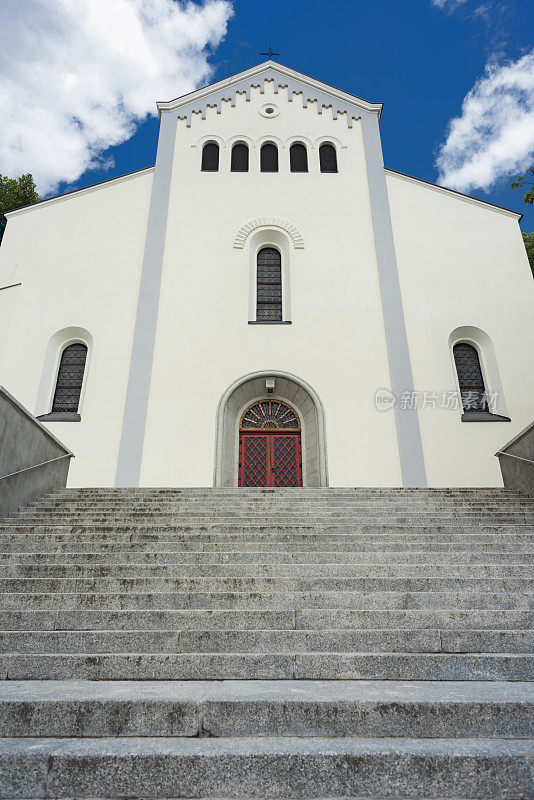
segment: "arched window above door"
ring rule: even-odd
[[[262,400],[256,402],[249,406],[242,416],[240,422],[240,429],[289,429],[296,430],[300,429],[300,421],[295,411],[287,404],[277,400]]]

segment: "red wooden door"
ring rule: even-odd
[[[302,486],[302,465],[300,432],[270,431],[259,430],[257,431],[241,431],[240,436],[239,461],[239,486],[247,487],[279,487]]]

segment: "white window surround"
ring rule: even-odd
[[[51,413],[52,406],[62,354],[66,347],[72,344],[84,344],[87,348],[87,353],[79,404],[77,413],[81,415],[83,406],[93,347],[93,340],[91,334],[85,329],[77,327],[68,327],[57,332],[51,336],[47,348],[37,395],[35,415],[36,417]]]
[[[472,345],[478,353],[485,389],[489,396],[496,392],[496,401],[491,413],[505,417],[509,416],[507,408],[493,343],[489,335],[481,329],[474,326],[461,326],[452,331],[449,337],[449,349],[456,389],[460,398],[460,389],[453,349],[456,344],[465,343]]]
[[[268,229],[258,230],[249,237],[249,299],[248,322],[257,322],[256,310],[257,298],[257,254],[263,247],[272,247],[279,251],[281,255],[282,301],[282,322],[291,322],[290,264],[290,255],[291,247],[290,242],[286,235],[280,231]],[[271,322],[259,321],[259,324],[274,324]]]

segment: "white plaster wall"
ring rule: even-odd
[[[46,425],[76,454],[70,465],[69,485],[113,485],[123,413],[153,172],[147,171],[17,213],[10,217],[0,252],[0,286],[12,281],[13,272],[22,286],[0,292],[2,325],[1,329],[0,382],[26,407],[38,414],[51,410],[35,407],[49,340],[57,331],[69,327],[85,328],[92,336],[93,344],[81,411],[82,422],[53,422]]]
[[[498,210],[389,172],[387,179],[402,295],[416,391],[456,390],[456,378],[448,342],[450,332],[461,326],[474,326],[483,330],[492,340],[510,422],[461,423],[460,411],[427,408],[419,414],[429,486],[501,486],[502,482],[498,461],[493,454],[532,420],[534,413],[534,286],[517,219]]]
[[[194,114],[191,127],[178,122],[157,332],[141,478],[142,485],[212,485],[217,402],[229,385],[246,373],[275,368],[298,376],[312,386],[324,403],[330,485],[401,485],[394,418],[374,411],[374,389],[390,384],[361,130],[359,122],[350,130],[343,115],[333,121],[331,110],[318,115],[316,103],[303,109],[300,96],[288,103],[286,89],[275,95],[269,82],[264,95],[254,88],[249,102],[240,94],[234,108],[223,102],[221,114],[208,108],[206,120]],[[249,249],[233,249],[235,233],[250,219],[261,217],[281,217],[297,227],[304,238],[305,250],[290,248],[292,325],[248,325],[249,279]],[[310,145],[322,137],[338,141],[339,174],[320,174],[317,148]],[[201,173],[201,141],[217,136],[222,143],[219,173]],[[280,172],[259,173],[259,142],[271,139],[280,142]],[[310,170],[308,174],[289,173],[289,140],[308,141]],[[231,142],[242,139],[252,142],[249,173],[230,173]],[[281,110],[275,118],[261,117],[259,107],[272,100]]]

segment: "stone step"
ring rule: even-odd
[[[233,679],[252,680],[365,680],[440,681],[444,680],[481,681],[534,681],[534,655],[521,653],[475,653],[365,652],[293,652],[282,653],[210,653],[206,652],[174,653],[54,653],[0,654],[0,677],[11,680],[217,680]]]
[[[106,593],[58,592],[58,591],[6,593],[0,595],[0,610],[47,610],[59,608],[63,610],[86,609],[98,610],[145,609],[202,609],[267,610],[340,608],[358,610],[372,609],[391,610],[418,609],[495,609],[528,610],[534,608],[534,596],[533,592],[487,591],[388,591],[376,592],[355,590],[299,592],[289,590],[284,592],[209,591],[201,592],[126,592]]]
[[[381,552],[385,550],[403,552],[420,551],[423,542],[427,551],[442,551],[445,546],[450,551],[478,551],[485,549],[509,553],[534,553],[534,534],[478,534],[450,536],[442,535],[415,536],[403,535],[363,535],[359,536],[341,535],[321,536],[297,535],[278,537],[258,534],[245,539],[239,536],[208,534],[192,536],[177,534],[136,534],[126,535],[73,533],[69,534],[23,534],[8,536],[0,536],[0,552],[57,552],[72,553],[85,551],[89,548],[113,553],[126,547],[139,552],[152,551],[157,548],[163,552],[174,552],[201,551],[205,553],[231,551],[252,552],[271,551],[276,548],[279,552],[298,553],[305,551],[356,551]]]
[[[534,650],[534,630],[395,629],[345,629],[315,630],[197,630],[191,631],[157,630],[41,631],[0,631],[0,653],[45,653],[49,654],[70,653],[133,653],[144,652],[164,654],[189,653],[240,653],[333,652],[337,653],[356,652],[489,653],[528,653]]]
[[[287,577],[302,578],[306,576],[327,577],[407,577],[412,578],[429,576],[479,579],[532,578],[532,566],[518,564],[500,565],[447,564],[431,563],[418,565],[408,564],[360,564],[356,563],[266,564],[260,563],[236,564],[162,564],[122,563],[114,561],[106,564],[90,565],[73,563],[65,565],[43,564],[22,564],[0,565],[0,578],[44,578],[51,579],[60,578],[83,579],[102,578],[168,578],[211,577],[218,578],[241,577]]]
[[[208,590],[215,592],[251,592],[256,593],[271,592],[356,591],[379,592],[440,592],[444,590],[491,592],[534,592],[534,578],[488,578],[436,577],[427,575],[418,577],[284,577],[199,577],[177,578],[144,577],[136,578],[0,578],[0,597],[5,593],[41,593],[48,592],[69,593],[73,592],[101,594],[119,592],[204,592]]]
[[[534,797],[530,768],[532,743],[527,740],[485,739],[341,738],[303,737],[158,738],[116,738],[5,739],[0,748],[0,795],[4,797],[58,798],[133,797],[261,797],[280,798],[315,797],[406,798],[436,796],[436,790],[442,797],[529,800]]]
[[[200,551],[144,551],[132,546],[124,550],[89,551],[18,552],[0,553],[0,564],[2,568],[29,567],[97,567],[115,565],[164,567],[168,565],[206,566],[211,565],[268,565],[307,566],[326,564],[371,566],[376,568],[382,566],[387,567],[393,564],[419,567],[427,565],[458,566],[465,568],[471,565],[482,568],[502,565],[508,567],[534,565],[534,549],[530,552],[447,550],[411,550],[403,556],[398,550],[369,551],[365,550],[351,551],[290,551],[284,550],[208,552]]]
[[[46,610],[0,611],[0,630],[129,630],[137,627],[148,630],[202,630],[206,629],[231,630],[265,629],[276,630],[336,628],[445,628],[453,626],[463,629],[534,629],[534,611],[489,609],[436,609],[431,611],[424,609],[387,610],[315,609],[260,610],[200,609],[160,609],[148,610],[140,608],[132,610]]]
[[[282,503],[251,503],[247,501],[238,502],[234,500],[226,503],[214,500],[210,502],[188,501],[177,502],[132,500],[131,502],[122,502],[81,500],[72,502],[58,501],[53,503],[25,506],[18,513],[21,517],[61,513],[126,513],[131,512],[152,514],[171,513],[180,513],[211,514],[220,512],[244,515],[250,513],[257,515],[288,513],[329,514],[345,514],[364,515],[370,512],[407,513],[427,511],[433,513],[457,511],[487,514],[515,512],[534,513],[534,503],[532,499],[525,498],[506,502],[444,501],[424,502],[385,500],[378,503],[374,500],[358,501],[329,501],[293,500]]]
[[[500,738],[525,739],[534,738],[534,688],[531,682],[499,682],[315,681],[288,681],[161,682],[57,681],[5,681],[0,684],[0,727],[3,737],[182,737],[251,737],[284,736],[319,737]]]

